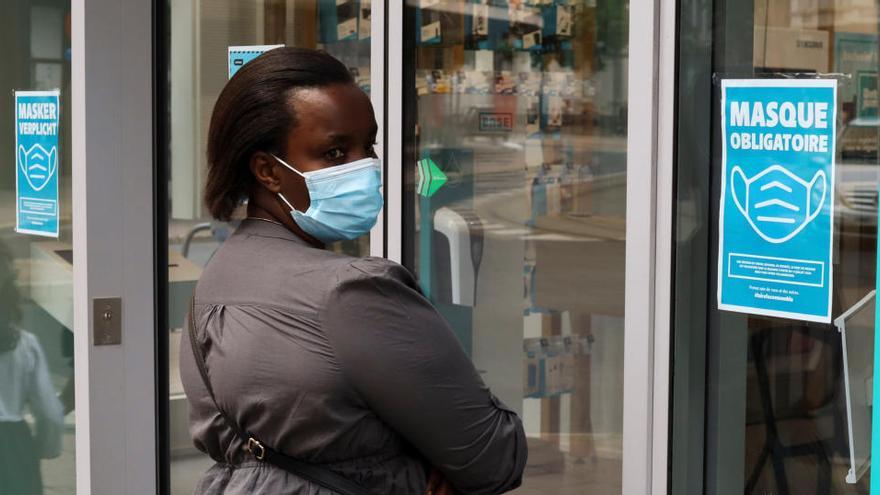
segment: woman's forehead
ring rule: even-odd
[[[361,89],[352,84],[338,84],[323,87],[305,88],[297,91],[292,95],[291,100],[297,119],[298,126],[317,126],[339,128],[360,129],[366,126],[371,126],[375,125],[372,107],[369,98]]]

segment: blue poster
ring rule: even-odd
[[[59,158],[60,92],[56,91],[15,91],[16,165],[16,232],[57,238],[59,234],[58,171]]]
[[[827,323],[831,321],[833,214],[834,203],[836,100],[837,85],[835,80],[758,80],[722,80],[722,181],[719,218],[718,303],[721,310]]]
[[[228,78],[232,78],[235,73],[244,65],[267,51],[284,46],[285,45],[252,45],[248,46],[228,46]]]

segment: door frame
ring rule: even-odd
[[[623,447],[623,493],[668,494],[668,463],[673,233],[673,207],[676,40],[677,1],[673,0],[632,0],[629,10],[629,59],[627,171],[626,272]]]
[[[668,490],[670,379],[674,182],[677,25],[678,2],[674,0],[631,0],[629,8],[629,29],[626,256],[624,393],[623,434],[623,494],[667,494]],[[387,171],[386,257],[398,262],[402,261],[404,154],[408,151],[403,140],[405,122],[403,94],[405,47],[402,28],[387,30],[387,77],[388,85],[385,116]],[[405,21],[403,0],[387,0],[386,25],[400,27]]]
[[[165,416],[156,410],[165,402],[159,367],[164,362],[157,324],[163,306],[161,249],[156,249],[166,208],[155,201],[164,176],[156,146],[164,131],[154,124],[162,97],[154,47],[160,0],[82,0],[72,2],[72,80],[74,300],[76,415],[77,493],[156,493],[168,460],[157,454],[163,427],[156,420]],[[672,260],[676,39],[677,2],[670,0],[632,0],[629,10],[629,93],[627,161],[627,219],[623,447],[623,493],[666,493],[668,454],[671,275]],[[386,208],[384,220],[371,234],[371,253],[401,261],[403,180],[403,106],[397,86],[403,79],[403,0],[389,0],[373,4],[372,88],[380,129],[380,155],[385,158]],[[92,299],[116,296],[123,298],[123,344],[116,346],[92,346]]]
[[[387,140],[388,130],[386,115],[387,82],[386,77],[386,41],[387,35],[386,26],[387,18],[385,1],[371,0],[370,75],[371,81],[370,98],[374,108],[378,131],[376,139],[377,144],[375,148],[377,156],[381,158],[383,166],[383,181],[385,204],[376,224],[370,232],[370,256],[387,257],[388,243],[386,229],[389,213],[390,198],[392,194],[389,185],[391,174],[395,172],[395,167],[389,165],[397,162],[389,161]]]
[[[153,101],[153,3],[136,0],[73,0],[71,4],[72,61],[73,245],[74,258],[73,285],[76,416],[76,493],[156,493],[155,297]],[[103,297],[121,297],[121,345],[93,346],[92,300]]]
[[[387,170],[386,179],[386,207],[387,211],[386,236],[387,241],[385,255],[389,259],[399,263],[403,262],[403,215],[404,173],[403,169],[404,155],[404,115],[403,111],[404,57],[404,37],[403,32],[405,4],[403,0],[385,0],[385,17],[387,25],[396,27],[386,30],[384,34],[386,41],[386,74],[389,90],[384,109],[385,117]]]

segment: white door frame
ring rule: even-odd
[[[385,104],[387,91],[387,84],[385,78],[385,62],[386,49],[385,22],[386,4],[385,0],[371,0],[371,38],[370,68],[371,86],[370,95],[373,106],[378,127],[376,153],[383,161],[383,183],[387,199],[388,197],[389,164],[386,128]],[[370,233],[370,256],[385,257],[385,229],[386,225],[385,218],[387,211],[388,200],[386,199],[386,206],[380,214],[377,222]]]
[[[156,396],[157,359],[155,307],[156,299],[155,275],[157,268],[155,246],[155,188],[166,186],[154,183],[153,35],[153,2],[140,0],[72,0],[72,103],[74,296],[76,419],[76,482],[78,494],[158,493],[157,402],[168,398]],[[379,126],[377,154],[385,156],[384,108],[385,70],[384,2],[375,2],[372,15],[371,92]],[[122,297],[122,344],[117,346],[94,346],[92,342],[92,300],[104,297]],[[384,223],[380,221],[371,233],[371,255],[384,255]]]
[[[78,495],[94,495],[156,492],[155,300],[153,142],[152,2],[140,0],[72,0],[72,102],[74,305],[76,420],[76,483]],[[92,345],[92,299],[103,297],[122,297],[122,344],[113,346]]]
[[[629,9],[629,79],[627,174],[627,221],[623,450],[623,494],[667,494],[667,476],[669,431],[673,221],[675,62],[676,40],[676,0],[632,0]]]
[[[385,102],[386,155],[387,159],[386,174],[386,206],[387,214],[386,237],[386,257],[397,262],[402,262],[403,220],[403,182],[404,178],[403,167],[403,90],[402,85],[404,70],[403,49],[405,41],[403,37],[404,13],[404,0],[385,0],[385,16],[388,28],[385,34],[387,49],[386,71],[388,84],[387,98]]]
[[[154,198],[154,187],[153,121],[152,3],[138,0],[72,0],[72,105],[75,379],[77,399],[76,432],[77,489],[79,494],[156,493],[155,273],[155,267]],[[630,7],[627,220],[623,494],[667,493],[670,331],[675,55],[675,2],[671,0],[632,0]],[[386,158],[387,222],[372,233],[372,252],[400,261],[402,244],[402,92],[398,89],[403,73],[403,0],[390,0],[373,5],[372,88],[380,129],[380,154]],[[92,346],[92,299],[117,296],[123,299],[122,345],[101,347]]]
[[[675,57],[676,37],[676,0],[632,0],[629,7],[629,24],[626,281],[623,446],[623,494],[667,494],[667,482],[671,333],[674,148]],[[403,164],[403,93],[398,86],[403,79],[404,62],[403,57],[404,0],[387,0],[387,82],[386,119],[387,195],[386,256],[398,262],[402,258]]]

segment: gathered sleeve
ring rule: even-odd
[[[333,346],[347,379],[365,401],[367,406],[418,450],[431,465],[441,471],[458,492],[468,494],[494,494],[506,492],[520,485],[527,456],[526,438],[519,416],[493,396],[443,318],[420,292],[412,276],[401,266],[388,261],[372,258],[353,263],[341,277],[341,281],[328,297],[321,316],[322,325]]]

